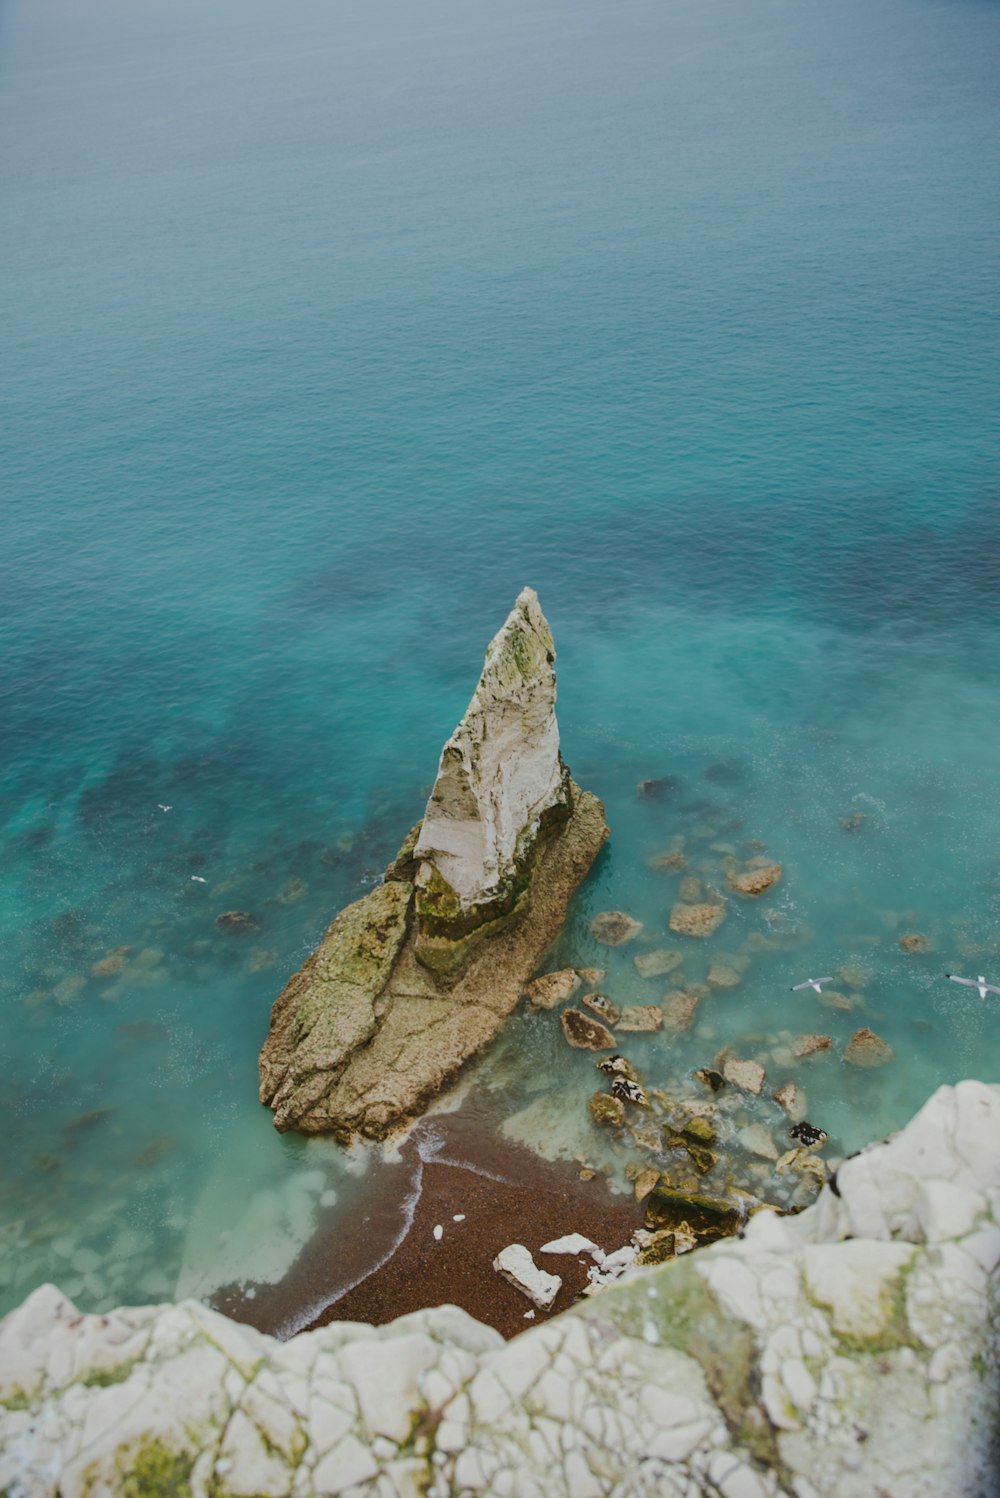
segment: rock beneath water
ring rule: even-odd
[[[926,935],[919,933],[909,933],[901,936],[898,940],[898,944],[903,951],[909,954],[924,954],[933,951],[933,943]]]
[[[783,871],[782,867],[779,863],[769,862],[760,866],[750,867],[741,872],[727,872],[727,882],[730,888],[742,896],[755,897],[760,895],[780,881]]]
[[[598,1092],[589,1099],[589,1111],[594,1122],[600,1125],[606,1125],[616,1127],[623,1124],[625,1115],[624,1102],[620,1097]]]
[[[814,1034],[807,1034],[794,1037],[790,1043],[793,1056],[798,1061],[819,1054],[829,1052],[832,1046],[832,1040],[830,1036]]]
[[[703,1115],[693,1115],[683,1126],[680,1131],[681,1135],[700,1144],[711,1145],[717,1143],[717,1130],[710,1118]]]
[[[562,1284],[560,1276],[550,1274],[536,1266],[528,1249],[522,1244],[512,1244],[502,1250],[493,1262],[493,1268],[505,1280],[529,1299],[540,1309],[547,1309],[553,1302]]]
[[[731,1057],[724,1062],[723,1073],[726,1081],[753,1095],[760,1095],[765,1075],[765,1069],[756,1060]]]
[[[706,981],[711,988],[732,988],[739,985],[741,978],[740,973],[733,968],[719,962],[713,962],[710,966]]]
[[[769,1130],[763,1124],[755,1123],[746,1126],[738,1131],[737,1138],[741,1146],[749,1152],[767,1160],[776,1161],[779,1157],[779,1151]]]
[[[345,1143],[359,1134],[381,1139],[420,1113],[474,1054],[493,1040],[561,926],[570,900],[607,835],[601,803],[575,786],[559,759],[550,637],[533,592],[526,590],[488,650],[484,672],[465,718],[446,745],[424,823],[412,830],[381,884],[337,916],[320,945],[276,1000],[260,1060],[261,1100],[273,1109],[277,1128],[331,1134]]]
[[[642,923],[635,920],[626,913],[618,911],[611,911],[597,914],[590,923],[590,931],[595,940],[603,944],[615,946],[622,945],[638,936],[643,928]]]
[[[564,1035],[570,1047],[593,1050],[614,1049],[616,1043],[613,1035],[604,1025],[579,1011],[567,1008],[560,1016],[560,1021]]]
[[[795,1081],[787,1081],[771,1095],[774,1100],[794,1122],[799,1122],[804,1118],[806,1110],[806,1098],[804,1093]]]
[[[703,890],[701,881],[696,875],[686,875],[680,882],[678,892],[680,901],[684,903],[697,903],[701,899]]]
[[[584,983],[589,985],[602,982],[607,977],[607,970],[603,968],[586,967],[577,969],[580,978]]]
[[[647,1199],[645,1225],[647,1229],[655,1231],[667,1230],[677,1232],[685,1223],[694,1234],[697,1242],[704,1243],[731,1236],[738,1232],[742,1220],[740,1210],[728,1201],[693,1192],[678,1191],[660,1182]]]
[[[120,975],[125,968],[133,947],[125,945],[110,949],[105,956],[94,963],[90,969],[90,976],[96,978]]]
[[[846,1046],[843,1057],[844,1061],[853,1066],[865,1068],[877,1068],[895,1059],[895,1053],[891,1046],[866,1026],[856,1031]]]
[[[642,798],[665,800],[675,795],[680,790],[681,782],[677,776],[667,775],[661,777],[646,779],[637,784],[637,794]]]
[[[652,1032],[661,1028],[664,1021],[663,1009],[655,1005],[632,1005],[621,1011],[616,1028],[621,1032]]]
[[[633,959],[635,967],[640,977],[650,979],[668,974],[681,965],[683,958],[681,953],[675,949],[657,949],[657,950],[637,955]]]
[[[704,938],[710,936],[722,923],[726,916],[725,906],[721,904],[703,903],[691,904],[676,902],[671,910],[669,924],[670,930],[676,934]]]
[[[573,968],[567,968],[544,975],[530,982],[524,989],[524,996],[534,1008],[549,1010],[573,996],[580,987],[583,980]]]
[[[684,868],[686,864],[686,856],[681,848],[671,848],[653,855],[647,860],[648,868],[658,872],[673,872]]]
[[[259,929],[258,923],[250,913],[243,911],[235,910],[225,912],[217,916],[214,923],[219,930],[234,934],[247,934],[255,932]]]
[[[609,1025],[616,1025],[619,1019],[620,1012],[618,1008],[608,996],[602,993],[591,993],[582,996],[580,1002]]]
[[[660,1006],[665,1029],[674,1033],[681,1033],[689,1028],[700,1000],[699,995],[683,990],[674,990],[665,995]]]

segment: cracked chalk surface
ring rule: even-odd
[[[423,1311],[380,1328],[340,1322],[281,1344],[193,1302],[83,1316],[52,1285],[40,1288],[0,1326],[0,1486],[13,1498],[77,1498],[98,1494],[287,1495],[329,1494],[445,1498],[462,1493],[537,1498],[653,1498],[872,1498],[877,1493],[992,1498],[998,1493],[998,1267],[1000,1263],[1000,1088],[969,1081],[939,1090],[901,1134],[847,1161],[813,1207],[795,1217],[756,1214],[742,1239],[729,1239],[670,1264],[643,1270],[509,1343],[453,1306]]]

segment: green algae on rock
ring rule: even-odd
[[[260,1056],[260,1100],[272,1108],[278,1129],[332,1134],[346,1143],[359,1134],[380,1139],[420,1113],[473,1055],[494,1038],[563,921],[571,898],[608,834],[601,802],[575,785],[559,753],[552,638],[534,592],[526,588],[488,650],[482,676],[465,715],[445,747],[423,821],[411,830],[381,885],[337,915],[316,951],[286,985],[273,1006],[270,1029]]]

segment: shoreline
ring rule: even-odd
[[[592,1260],[584,1256],[538,1254],[541,1244],[573,1232],[583,1233],[609,1252],[624,1245],[643,1219],[643,1209],[632,1194],[612,1194],[602,1176],[582,1180],[578,1164],[546,1162],[526,1148],[499,1137],[481,1116],[462,1110],[422,1121],[401,1149],[402,1164],[382,1170],[352,1219],[320,1226],[288,1275],[276,1284],[222,1287],[208,1302],[225,1315],[282,1339],[337,1321],[357,1321],[379,1326],[411,1312],[452,1303],[509,1338],[570,1307],[582,1293]],[[542,1311],[500,1277],[492,1267],[499,1250],[513,1243],[524,1243],[544,1270],[560,1275],[564,1283],[551,1307]]]

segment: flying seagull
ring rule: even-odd
[[[165,805],[158,802],[158,809],[165,813],[173,810],[172,805]]]
[[[948,973],[944,975],[952,981],[964,986],[968,986],[978,989],[981,1000],[985,1001],[987,993],[1000,994],[1000,986],[987,983],[983,975],[979,975],[977,979],[971,979]]]
[[[832,975],[819,978],[812,978],[791,987],[790,991],[799,991],[808,988],[814,989],[818,995],[822,991],[821,986],[826,983],[833,981]]]
[[[203,883],[207,882],[205,878],[201,876],[196,875],[192,875],[191,880],[195,882]]]

